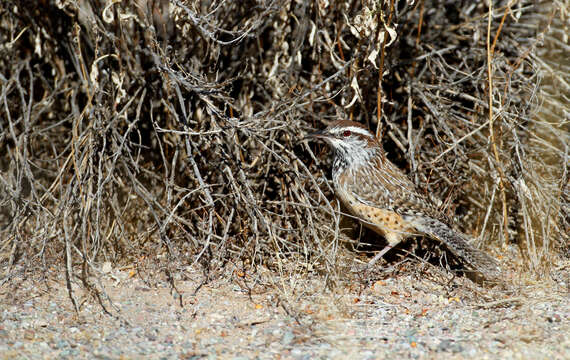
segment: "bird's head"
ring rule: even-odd
[[[382,153],[382,148],[376,140],[375,136],[368,128],[361,124],[356,122],[345,120],[333,122],[323,130],[308,134],[304,139],[323,139],[331,146],[335,154],[335,164],[341,167],[348,167],[361,165],[373,156],[378,155]]]

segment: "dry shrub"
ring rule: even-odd
[[[390,159],[406,171],[422,189],[440,199],[442,209],[456,218],[464,231],[478,237],[480,244],[501,252],[500,245],[518,244],[528,269],[544,270],[553,255],[568,253],[568,110],[556,105],[548,110],[541,104],[557,92],[557,104],[568,104],[567,66],[541,88],[545,59],[540,53],[543,38],[556,44],[559,34],[549,30],[552,23],[563,22],[563,5],[524,1],[495,2],[488,35],[488,9],[485,2],[344,2],[139,0],[134,2],[108,2],[93,0],[41,1],[8,0],[0,4],[1,49],[0,138],[0,193],[1,259],[5,281],[25,270],[64,268],[69,280],[77,276],[90,286],[89,274],[98,274],[100,263],[130,264],[144,257],[158,263],[169,277],[181,267],[201,263],[205,269],[218,270],[228,262],[284,271],[284,264],[334,275],[341,272],[339,240],[356,243],[342,231],[340,211],[329,182],[330,158],[324,146],[300,142],[306,132],[339,118],[358,120],[378,131]],[[553,111],[547,119],[536,110]],[[488,56],[492,61],[490,85]]]

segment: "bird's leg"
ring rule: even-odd
[[[382,250],[375,255],[373,259],[368,262],[367,267],[368,268],[370,268],[381,258],[390,250],[392,249],[392,246],[390,245],[386,245]]]

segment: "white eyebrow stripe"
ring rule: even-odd
[[[366,136],[372,136],[372,134],[366,129],[360,127],[351,126],[343,128],[345,131],[348,130],[354,133]]]

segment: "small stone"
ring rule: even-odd
[[[290,331],[286,331],[283,335],[282,340],[282,344],[285,345],[290,345],[293,341],[295,337],[295,335]]]
[[[35,337],[35,332],[31,330],[26,330],[24,333],[24,339],[29,340],[33,340]]]
[[[453,341],[454,340],[445,339],[447,340],[442,340],[439,344],[437,348],[437,351],[442,352],[447,352],[458,353],[463,351],[463,347],[459,344]]]
[[[547,319],[548,322],[552,323],[556,322],[557,323],[561,322],[561,318],[559,314],[553,314],[552,316],[548,316]]]
[[[112,266],[111,262],[106,261],[102,266],[101,271],[106,274],[111,272],[112,270]]]
[[[65,348],[69,346],[69,343],[65,340],[61,340],[57,342],[55,346],[56,349],[61,349]]]
[[[48,326],[48,322],[42,319],[40,319],[35,323],[36,327],[40,327],[44,328]]]

